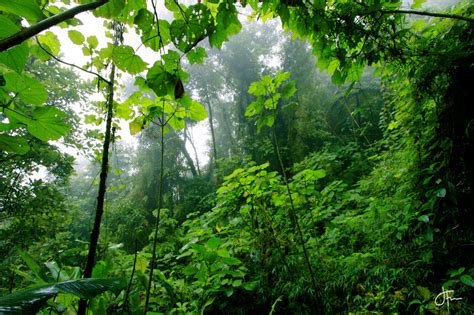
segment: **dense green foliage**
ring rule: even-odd
[[[119,0],[88,1],[0,1],[0,288],[0,313],[77,313],[79,299],[88,300],[89,314],[266,314],[324,314],[355,312],[408,313],[474,313],[473,188],[473,93],[474,71],[473,4],[469,1],[414,1],[409,9],[400,1],[297,0],[293,1],[207,1],[187,5],[174,1]],[[96,210],[99,175],[107,185],[104,216],[98,221],[100,230],[92,279],[82,279]],[[61,42],[67,38],[83,52],[85,64],[74,66],[94,76],[93,83],[80,80],[61,53]],[[73,7],[93,11],[94,16],[105,20],[102,36],[81,34],[80,20],[69,15]],[[207,118],[209,131],[208,162],[197,152],[194,130]],[[74,172],[74,158],[65,153],[68,146],[92,160]],[[120,141],[119,130],[127,124],[135,142]],[[124,33],[141,38],[140,47],[132,47]],[[112,119],[110,140],[102,130],[107,117]],[[100,151],[101,142],[112,145],[108,155]],[[64,29],[42,28],[47,20]],[[145,56],[142,46],[153,54],[151,63]]]

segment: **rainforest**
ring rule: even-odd
[[[474,2],[465,0],[0,0],[0,314],[470,314],[474,313]]]

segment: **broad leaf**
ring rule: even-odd
[[[80,32],[76,30],[69,30],[68,33],[68,35],[72,42],[77,45],[81,45],[84,43],[85,39],[84,35]]]
[[[130,122],[129,125],[130,134],[133,135],[137,134],[137,133],[141,132],[141,131],[143,127],[143,121],[142,117],[137,117],[137,118]]]
[[[51,54],[56,55],[59,53],[60,49],[60,43],[57,36],[53,33],[51,31],[47,31],[45,34],[37,36],[39,41],[46,50],[48,50]]]
[[[177,80],[176,76],[166,71],[164,66],[161,61],[157,61],[149,70],[147,74],[146,81],[147,85],[155,92],[157,96],[174,95],[175,85]]]
[[[197,47],[197,48],[190,51],[187,55],[190,64],[199,63],[197,64],[202,64],[204,58],[208,56],[207,55],[205,49],[201,47]]]
[[[262,96],[266,94],[265,86],[259,81],[251,83],[251,84],[247,92],[256,96]]]
[[[17,73],[12,72],[4,74],[6,82],[5,88],[15,93],[19,99],[28,104],[37,105],[41,105],[48,100],[48,94],[41,82],[25,75],[21,75]]]
[[[462,283],[468,286],[473,287],[474,287],[474,280],[470,275],[466,274],[464,275],[463,275],[459,278]]]
[[[26,63],[28,55],[28,46],[26,42],[21,44],[0,53],[0,64],[4,64],[9,68],[19,73],[22,72]],[[21,29],[18,26],[5,16],[0,16],[0,38],[4,38],[17,32]]]
[[[118,16],[121,13],[125,6],[126,1],[122,0],[109,0],[106,4],[93,11],[94,15],[98,17],[111,18]]]
[[[17,292],[4,296],[0,297],[0,313],[13,314],[34,314],[45,304],[47,300],[59,293],[69,293],[84,299],[90,299],[108,290],[113,291],[117,291],[123,288],[124,286],[120,279],[81,279],[77,280],[72,280],[49,285],[45,285]]]
[[[135,74],[139,73],[143,71],[147,68],[147,64],[137,55],[135,53],[132,47],[128,46],[119,46],[113,50],[112,58],[118,68],[131,74]]]
[[[283,96],[285,99],[289,99],[292,95],[293,96],[296,91],[297,91],[295,81],[293,80],[286,85],[285,85],[281,91]]]
[[[88,43],[90,47],[94,49],[97,48],[98,44],[98,40],[96,36],[92,35],[87,38],[87,43]]]
[[[0,10],[15,14],[19,16],[24,17],[30,22],[34,22],[42,19],[46,16],[42,12],[38,4],[35,0],[0,0]]]
[[[216,249],[223,241],[222,239],[215,237],[211,237],[207,242],[207,246],[211,249]]]
[[[65,113],[58,109],[54,107],[49,106],[47,107],[41,107],[36,109],[33,113],[34,119],[27,126],[28,131],[34,136],[39,139],[43,141],[56,140],[65,135],[69,132],[71,126],[63,122],[63,118],[65,117]]]
[[[40,283],[46,283],[46,282],[43,278],[43,277],[40,265],[37,264],[31,256],[27,253],[18,248],[17,249],[17,250],[19,254],[22,259],[27,265],[29,269],[30,270],[31,270],[36,278],[37,284]]]
[[[22,138],[23,137],[4,135],[0,135],[0,151],[5,151],[22,155],[27,153],[30,149],[30,148],[26,139]]]

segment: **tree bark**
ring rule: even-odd
[[[81,5],[80,5],[53,16],[40,21],[27,28],[24,29],[6,38],[0,40],[0,53],[10,48],[20,44],[26,40],[38,34],[43,31],[64,21],[72,18],[76,15],[83,12],[93,10],[107,3],[110,0],[101,0]]]
[[[90,278],[94,267],[96,254],[100,232],[100,227],[104,211],[105,195],[107,187],[106,185],[109,163],[109,149],[111,140],[114,98],[115,64],[112,63],[109,80],[107,100],[107,112],[105,136],[103,146],[101,169],[96,211],[94,223],[91,233],[90,242],[87,260],[83,275],[83,278]],[[78,315],[85,315],[88,301],[80,299],[78,307]],[[118,46],[118,40],[121,36],[120,31],[116,29],[114,46]]]
[[[217,158],[218,160],[217,149],[216,144],[214,127],[213,122],[213,115],[211,103],[208,96],[207,89],[206,90],[206,94],[205,94],[207,106],[208,106],[209,117],[209,121],[211,133],[212,142],[213,150],[213,158],[212,156],[214,167],[217,167]]]

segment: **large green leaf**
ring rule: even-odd
[[[56,55],[59,53],[60,49],[60,43],[58,38],[57,35],[50,31],[46,31],[45,34],[37,36],[39,41],[45,49],[49,51],[51,54]]]
[[[188,111],[187,112],[187,116],[191,119],[195,121],[200,121],[208,117],[207,111],[205,109],[203,105],[198,102],[194,100],[192,100],[191,105]]]
[[[44,18],[46,16],[42,12],[40,7],[35,0],[0,0],[0,10],[15,14],[19,16],[25,17],[29,22],[34,22]]]
[[[18,98],[24,102],[28,104],[35,105],[41,105],[48,100],[48,94],[41,82],[35,79],[25,75],[21,75],[14,72],[4,74],[6,82],[5,88],[15,93]]]
[[[54,107],[49,106],[47,107],[41,107],[36,109],[33,113],[34,119],[27,126],[28,131],[34,136],[39,139],[43,141],[56,140],[63,136],[67,134],[71,127],[71,126],[63,122],[63,118],[65,117],[65,113],[58,109]]]
[[[3,63],[9,68],[19,73],[22,72],[27,60],[28,54],[28,48],[27,43],[23,43],[8,50],[4,51],[0,53],[0,64]],[[4,38],[10,35],[19,31],[21,29],[16,24],[5,16],[0,16],[0,38]]]
[[[161,61],[157,61],[149,70],[147,74],[146,81],[147,85],[155,92],[157,96],[174,95],[174,91],[177,79],[176,75],[174,75],[166,71],[164,66]]]
[[[46,283],[46,282],[43,278],[41,267],[37,264],[31,256],[27,253],[18,248],[17,249],[17,250],[19,254],[22,259],[27,265],[28,267],[33,273],[36,278],[37,284],[42,283]]]
[[[66,124],[63,120],[66,114],[57,108],[50,106],[40,107],[34,110],[31,117],[16,110],[6,110],[6,114],[10,121],[14,123],[20,123],[26,125],[28,132],[33,136],[43,141],[56,140],[67,134],[71,127],[70,125]]]
[[[198,47],[188,52],[190,53],[187,54],[188,59],[191,64],[198,63],[198,64],[202,64],[204,58],[208,56],[207,55],[205,49],[201,47]]]
[[[120,279],[81,279],[77,280],[73,280],[53,284],[40,286],[0,297],[0,314],[34,314],[43,306],[48,299],[59,293],[69,293],[84,299],[90,299],[108,290],[115,291],[122,289],[124,285]]]
[[[5,151],[14,153],[22,155],[22,154],[26,154],[30,149],[30,148],[26,139],[22,138],[23,137],[4,135],[0,135],[0,151]]]
[[[118,68],[131,74],[135,74],[139,73],[143,71],[147,68],[147,64],[142,60],[140,56],[136,55],[132,47],[123,45],[125,46],[119,46],[114,49],[112,54],[112,58]]]
[[[108,18],[112,18],[117,16],[121,13],[125,6],[126,1],[120,0],[110,0],[104,5],[93,11],[94,15],[98,17]]]

